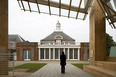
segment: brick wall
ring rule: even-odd
[[[37,61],[38,59],[38,43],[36,42],[20,42],[16,43],[16,45],[17,59],[19,61],[23,61],[24,59],[24,50],[30,50],[30,55],[31,61]]]

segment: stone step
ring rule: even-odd
[[[104,61],[96,61],[95,64],[97,66],[103,67],[111,70],[116,71],[116,62],[112,62]]]
[[[0,75],[0,77],[15,77],[17,76],[13,76],[5,75]]]
[[[84,66],[84,68],[83,69],[88,72],[98,77],[116,77],[116,71],[115,71],[102,67],[89,65],[88,66]]]

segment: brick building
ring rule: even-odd
[[[26,60],[37,61],[38,59],[38,43],[36,42],[18,42],[16,45],[17,56],[17,60],[20,61]]]
[[[62,31],[61,28],[61,23],[60,25],[59,20],[56,25],[56,30],[52,33],[40,41],[40,45],[38,46],[39,52],[39,60],[59,60],[60,58],[60,56],[62,52],[63,50],[66,55],[67,60],[80,60],[80,43],[77,44],[74,39],[69,36]]]
[[[43,39],[39,41],[41,42],[38,45],[38,42],[29,42],[24,40],[21,36],[17,35],[13,36],[9,36],[9,50],[14,50],[16,54],[15,59],[15,60],[22,61],[28,60],[32,61],[45,60],[59,60],[60,58],[60,56],[63,50],[66,55],[67,60],[79,60],[83,61],[84,60],[88,60],[89,58],[89,42],[81,42],[77,43],[76,44],[75,39],[74,39],[66,34],[61,30],[61,25],[58,20],[56,26],[56,30],[52,33]]]
[[[19,42],[25,42],[25,40],[19,35],[14,34],[16,35],[9,34],[11,35],[8,35],[8,49],[9,53],[13,54],[14,56],[14,60],[17,60],[16,47],[16,43]]]

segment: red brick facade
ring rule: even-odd
[[[36,42],[20,42],[16,43],[16,45],[17,59],[19,61],[24,61],[24,50],[30,50],[30,60],[33,61],[37,61],[38,59],[38,43]]]

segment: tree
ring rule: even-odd
[[[114,46],[114,40],[113,40],[111,35],[110,37],[110,35],[106,33],[106,56],[109,56],[110,52],[111,45],[112,46]]]

